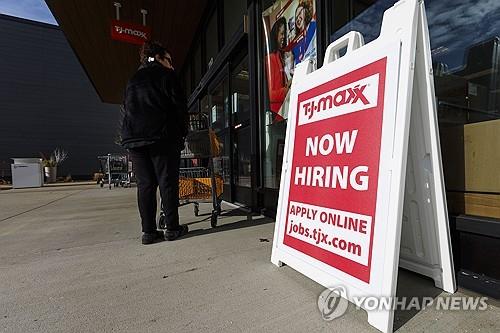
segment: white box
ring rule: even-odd
[[[13,188],[18,188],[43,187],[43,177],[41,163],[38,158],[38,162],[32,163],[17,163],[11,164],[12,180]],[[20,162],[17,158],[14,162]]]

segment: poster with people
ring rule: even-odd
[[[273,122],[278,122],[287,118],[287,109],[286,100],[294,73],[294,69],[297,64],[307,59],[316,59],[316,12],[314,0],[278,0],[263,12],[262,17],[265,39],[265,67],[269,100],[269,108],[273,115]]]

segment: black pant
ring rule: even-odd
[[[142,227],[142,231],[146,233],[150,233],[157,230],[156,222],[157,204],[157,189],[159,186],[163,209],[165,214],[167,230],[177,230],[179,226],[179,218],[178,211],[179,201],[178,197],[179,191],[179,175],[180,153],[177,147],[173,147],[167,144],[160,143],[129,149],[137,182],[138,192],[138,205],[141,218]]]

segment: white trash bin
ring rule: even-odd
[[[11,164],[12,180],[12,188],[19,188],[42,187],[43,185],[43,178],[42,159],[38,158],[13,158],[14,163]]]

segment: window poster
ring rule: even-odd
[[[265,67],[269,100],[269,109],[273,114],[274,118],[273,122],[278,122],[287,118],[287,109],[286,100],[294,73],[294,69],[297,64],[307,59],[316,59],[316,9],[314,0],[278,0],[262,13],[262,18],[265,41]]]

